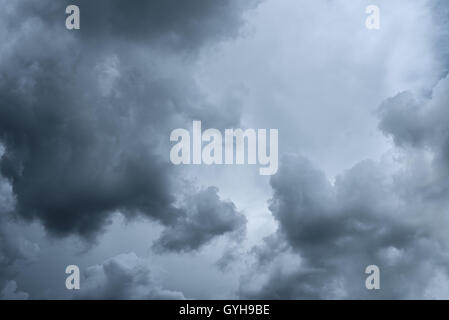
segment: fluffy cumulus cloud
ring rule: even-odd
[[[381,30],[373,31],[364,29],[365,3],[350,4],[346,1],[266,1],[249,20],[246,38],[230,41],[239,34],[245,15],[261,1],[90,0],[64,1],[0,0],[0,250],[0,299],[23,299],[35,296],[42,284],[34,274],[69,259],[67,247],[71,236],[101,245],[78,257],[81,265],[91,265],[96,252],[111,259],[82,270],[81,289],[73,297],[93,299],[182,299],[204,293],[220,297],[236,290],[240,298],[449,298],[449,266],[449,110],[447,1],[381,1]],[[242,167],[241,186],[233,176],[215,175],[215,167],[202,170],[192,167],[180,167],[169,164],[170,133],[174,128],[189,128],[193,120],[201,120],[204,127],[224,128],[248,126],[280,129],[280,168],[265,187]],[[128,237],[125,242],[103,245],[99,240],[118,211],[128,220],[151,222],[153,247],[154,256],[154,265],[176,275],[162,283],[147,260],[133,253],[115,255],[119,252],[143,252],[140,236]],[[65,6],[77,3],[81,11],[81,30],[68,31],[65,27]],[[375,264],[381,268],[381,290],[365,290],[365,267]],[[34,235],[27,239],[24,225],[32,220],[55,240],[55,249]],[[38,267],[27,269],[44,244],[47,258],[58,250],[68,256],[42,261]],[[49,296],[59,295],[57,287],[49,288]],[[243,243],[247,225],[253,234]],[[109,235],[116,240],[116,224]],[[193,266],[191,271],[181,271],[184,265]],[[209,270],[213,263],[221,270]],[[267,209],[264,204],[271,197]]]
[[[411,147],[418,149],[425,149],[432,153],[435,157],[436,165],[440,164],[442,166],[449,167],[449,136],[447,120],[449,117],[449,110],[447,110],[447,104],[449,100],[449,76],[439,82],[434,89],[430,98],[423,98],[414,96],[413,93],[405,92],[399,94],[385,101],[379,112],[381,116],[380,129],[385,133],[393,137],[394,141],[398,146]]]
[[[207,110],[205,121],[211,123],[235,123],[239,121],[239,113],[230,113],[229,117],[219,118],[218,106],[207,104],[193,82],[191,65],[195,60],[195,54],[203,45],[235,35],[240,25],[242,9],[252,7],[250,3],[244,5],[237,1],[220,2],[196,0],[187,2],[163,1],[141,1],[137,3],[118,1],[79,1],[82,17],[82,29],[76,32],[70,32],[64,28],[65,1],[15,2],[1,1],[6,10],[2,13],[1,32],[2,43],[0,69],[0,138],[5,147],[5,153],[0,164],[1,173],[10,181],[16,200],[16,214],[24,219],[41,221],[50,233],[60,236],[76,234],[88,239],[95,239],[108,223],[111,212],[119,211],[129,218],[140,215],[153,219],[168,227],[181,230],[195,243],[184,248],[195,248],[213,237],[239,228],[243,220],[232,204],[220,202],[214,192],[205,192],[196,197],[210,197],[211,215],[227,212],[225,218],[213,217],[208,228],[197,230],[193,221],[203,214],[200,209],[185,207],[195,201],[189,201],[180,206],[176,204],[178,194],[183,193],[175,182],[178,178],[175,168],[168,163],[168,132]],[[193,236],[193,231],[205,232],[205,236]],[[174,242],[165,238],[162,242],[170,245]]]
[[[179,222],[172,226],[165,229],[161,237],[155,245],[156,250],[188,251],[197,249],[209,242],[217,236],[232,232],[234,239],[240,239],[244,235],[246,223],[246,218],[240,213],[236,209],[235,205],[229,201],[223,201],[219,199],[216,188],[210,187],[189,197],[185,201],[185,206],[189,211]]]
[[[278,229],[252,250],[252,268],[242,279],[238,292],[243,298],[325,299],[347,298],[352,299],[371,299],[448,298],[449,263],[447,230],[449,226],[448,175],[449,153],[448,126],[449,81],[447,75],[447,19],[448,3],[421,1],[426,8],[433,7],[432,16],[438,22],[433,25],[435,38],[426,37],[434,46],[432,58],[441,67],[421,73],[422,85],[411,86],[409,91],[400,92],[383,101],[375,113],[378,118],[378,129],[391,143],[392,149],[375,160],[358,161],[332,179],[312,160],[293,154],[284,156],[278,174],[269,181],[274,193],[268,206],[278,225]],[[380,290],[367,290],[365,268],[370,265],[377,265],[380,269]]]
[[[184,295],[180,292],[167,290],[163,289],[152,280],[150,270],[146,261],[140,258],[134,253],[122,254],[104,261],[102,264],[89,267],[85,272],[85,276],[82,282],[82,289],[76,294],[76,298],[87,299],[150,299],[154,300],[159,299],[184,299]]]
[[[448,179],[448,123],[449,79],[440,80],[430,98],[419,101],[410,93],[402,93],[384,102],[379,111],[381,129],[387,134],[392,136],[398,149],[391,166],[387,161],[362,161],[349,170],[339,175],[333,183],[306,158],[290,155],[284,158],[278,175],[270,179],[274,194],[270,204],[270,210],[279,224],[278,231],[254,249],[255,267],[258,271],[247,276],[241,284],[240,292],[243,297],[256,298],[448,298],[449,291],[442,289],[441,283],[447,283],[449,276],[449,262],[447,229],[449,225]],[[379,266],[381,273],[381,290],[369,291],[365,288],[365,267],[373,264]]]

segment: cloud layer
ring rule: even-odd
[[[19,1],[13,5],[4,3],[8,10],[2,16],[2,38],[4,43],[0,65],[0,139],[6,150],[0,164],[0,172],[10,181],[16,200],[16,213],[23,218],[41,221],[50,233],[57,236],[78,235],[92,241],[110,222],[111,213],[119,211],[129,219],[139,215],[155,220],[165,226],[193,234],[189,220],[196,220],[196,209],[176,205],[177,198],[185,192],[175,184],[179,177],[174,168],[168,164],[166,149],[168,132],[181,123],[187,123],[203,108],[208,108],[204,121],[238,122],[238,115],[232,114],[229,119],[217,119],[215,115],[208,118],[214,106],[206,105],[194,84],[188,62],[194,62],[194,55],[203,45],[235,34],[238,28],[242,10],[251,6],[235,1],[223,3],[199,0],[181,4],[171,1],[139,1],[140,5],[118,1],[103,1],[94,5],[91,1],[80,1],[83,23],[81,31],[69,33],[63,26],[65,7],[63,2],[45,1],[34,3]],[[218,214],[228,205],[232,212],[228,218],[204,227],[205,235],[190,236],[204,238],[194,240],[195,244],[183,244],[188,248],[196,248],[213,237],[240,228],[243,221],[232,205],[226,202],[220,203],[215,192],[205,192],[196,197],[211,196]],[[171,245],[165,234],[162,243]]]
[[[141,300],[176,299],[184,299],[184,295],[179,292],[166,290],[155,284],[151,277],[150,270],[145,260],[140,258],[134,253],[122,254],[104,261],[101,265],[90,266],[86,271],[81,291],[74,297],[82,299],[134,299]]]
[[[174,299],[219,297],[294,299],[311,298],[449,298],[449,235],[449,128],[448,27],[448,6],[445,0],[381,1],[381,30],[373,31],[364,29],[364,2],[272,0],[257,6],[260,1],[77,0],[81,13],[81,30],[65,30],[65,7],[73,1],[0,0],[0,164],[0,299],[72,296],[59,282],[66,262],[85,266],[80,291],[73,297],[90,299]],[[278,173],[269,180],[253,176],[250,167],[179,167],[169,164],[169,133],[176,128],[189,128],[193,120],[201,120],[206,128],[279,128],[282,160]],[[375,263],[381,269],[381,291],[368,291],[365,287],[365,267]],[[75,253],[79,238],[91,245],[87,252]],[[159,269],[171,276],[159,280]],[[119,212],[130,225],[113,216]],[[245,37],[239,37],[246,22]],[[151,264],[141,257],[151,256]],[[44,258],[30,265],[40,255]]]
[[[435,87],[431,98],[417,102],[410,93],[402,93],[385,101],[379,111],[381,129],[393,136],[399,156],[391,168],[387,162],[362,161],[337,177],[335,183],[331,183],[321,171],[305,158],[291,155],[284,158],[278,175],[270,179],[274,194],[269,208],[280,225],[278,231],[265,240],[264,244],[254,249],[256,273],[247,277],[241,284],[241,296],[253,298],[311,299],[354,298],[448,298],[449,292],[437,284],[449,282],[449,260],[446,230],[449,226],[449,215],[447,165],[447,135],[449,131],[446,106],[448,102],[449,82],[447,77]],[[365,289],[365,268],[372,264],[380,266],[382,283],[380,291],[369,291]]]

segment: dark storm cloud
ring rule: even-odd
[[[408,189],[389,175],[380,164],[370,161],[362,162],[338,177],[333,185],[308,161],[300,157],[290,156],[284,158],[278,174],[270,180],[275,194],[269,207],[279,224],[279,230],[254,251],[257,258],[255,265],[257,271],[247,277],[241,284],[241,296],[249,298],[315,299],[332,298],[396,298],[431,297],[435,294],[430,283],[437,272],[447,280],[449,269],[449,258],[444,238],[436,231],[443,225],[448,226],[448,220],[437,211],[444,208],[444,204],[425,203],[419,202],[419,190],[414,190],[415,194],[410,194]],[[381,290],[369,291],[365,289],[365,267],[374,264],[381,268]]]
[[[184,299],[184,295],[180,292],[172,291],[164,289],[157,285],[151,277],[151,273],[146,261],[138,257],[132,252],[127,254],[121,254],[105,261],[100,265],[91,266],[86,271],[82,280],[82,286],[81,291],[74,296],[80,299],[130,299],[145,300],[149,299],[153,300],[162,299]]]
[[[237,237],[241,236],[245,229],[246,223],[246,219],[242,214],[238,212],[235,206],[232,202],[223,201],[219,199],[216,188],[210,187],[207,189],[199,192],[187,198],[183,206],[188,210],[187,214],[174,225],[165,229],[161,237],[155,245],[157,250],[186,251],[196,250],[216,237],[231,232]]]
[[[244,222],[229,202],[219,202],[215,193],[202,193],[198,197],[212,196],[209,209],[227,213],[223,222],[211,217],[210,229],[195,229],[195,220],[199,214],[197,210],[175,205],[176,199],[183,191],[176,183],[176,169],[168,163],[168,132],[182,123],[191,123],[191,115],[205,114],[205,122],[238,121],[239,115],[234,113],[223,120],[217,119],[212,110],[217,107],[205,103],[194,84],[192,73],[193,57],[179,57],[179,47],[199,50],[201,45],[209,41],[217,41],[237,31],[244,5],[237,1],[142,1],[136,2],[114,1],[80,1],[82,26],[80,32],[65,30],[65,2],[45,1],[21,1],[10,5],[2,14],[2,58],[0,62],[0,138],[6,149],[0,164],[0,172],[10,181],[16,200],[16,214],[30,220],[38,218],[53,235],[77,234],[92,240],[108,223],[111,212],[119,211],[129,218],[140,215],[154,219],[181,232],[193,242],[184,249],[197,247],[218,235],[238,229],[237,222]],[[173,50],[166,47],[160,52],[151,45],[161,41],[176,45]],[[189,227],[206,234],[197,238],[189,231]]]
[[[183,1],[171,0],[137,0],[133,1],[107,0],[90,1],[86,0],[66,1],[46,1],[38,2],[22,1],[18,9],[25,15],[42,17],[45,22],[56,27],[63,24],[65,17],[61,13],[65,12],[66,6],[73,4],[78,5],[82,14],[82,27],[77,35],[87,40],[98,42],[122,40],[157,45],[162,45],[180,49],[196,50],[200,46],[210,41],[229,37],[235,35],[242,22],[242,11],[255,6],[260,0],[239,1],[235,0],[220,1],[200,0]]]
[[[74,232],[88,236],[102,228],[112,210],[121,210],[130,214],[142,212],[165,223],[173,221],[178,214],[172,205],[174,198],[170,193],[169,165],[163,163],[161,158],[152,152],[154,141],[143,142],[141,122],[148,118],[148,127],[153,122],[152,118],[165,117],[156,108],[153,113],[133,107],[128,109],[114,98],[102,98],[97,95],[98,90],[92,90],[84,85],[94,85],[88,74],[81,72],[72,79],[52,61],[34,62],[30,59],[26,64],[35,65],[22,74],[15,69],[4,72],[0,81],[2,105],[0,109],[0,135],[7,149],[1,163],[2,173],[11,181],[17,200],[18,213],[27,218],[39,217],[49,230],[62,234]],[[25,78],[29,83],[25,89],[20,82]],[[127,93],[138,96],[139,89]],[[15,61],[14,67],[20,67],[21,61]],[[149,97],[157,100],[160,95],[155,94]],[[136,103],[130,98],[129,104]]]

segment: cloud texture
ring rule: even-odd
[[[76,294],[76,298],[87,299],[135,299],[140,300],[177,299],[184,299],[183,293],[174,291],[166,290],[155,284],[151,277],[150,270],[145,260],[140,258],[134,253],[122,254],[104,261],[102,264],[87,268],[83,282],[82,290]]]
[[[447,298],[449,294],[439,283],[447,283],[449,278],[448,238],[446,231],[449,226],[447,135],[449,131],[447,112],[449,81],[446,77],[435,87],[431,98],[417,102],[411,93],[402,93],[384,102],[379,111],[381,130],[393,137],[398,149],[392,170],[387,162],[363,161],[337,177],[335,183],[331,183],[321,171],[305,158],[291,155],[284,158],[278,174],[270,180],[274,193],[269,208],[280,225],[278,231],[265,240],[264,244],[255,248],[257,274],[250,275],[241,284],[241,296],[253,298],[312,299],[371,298],[401,299],[406,298]],[[380,291],[369,291],[364,288],[365,268],[372,264],[380,266],[382,281]]]
[[[220,2],[199,0],[180,3],[172,1],[141,1],[137,3],[118,1],[79,1],[83,24],[79,33],[71,33],[63,28],[65,1],[52,1],[3,3],[7,9],[2,18],[2,59],[0,63],[0,138],[6,149],[0,164],[1,173],[11,184],[16,200],[16,213],[22,218],[41,221],[52,235],[63,236],[75,234],[92,241],[110,222],[110,213],[119,211],[129,219],[139,215],[155,220],[167,227],[184,230],[184,234],[193,233],[188,221],[196,219],[196,210],[176,205],[177,197],[184,192],[175,183],[179,177],[168,161],[166,150],[168,132],[181,123],[186,123],[203,108],[207,108],[205,121],[238,121],[238,116],[231,115],[232,120],[207,118],[212,106],[206,106],[192,80],[191,69],[188,65],[202,45],[234,35],[237,31],[243,6],[239,1]],[[190,249],[197,248],[215,236],[238,229],[243,219],[230,203],[221,203],[214,192],[205,192],[196,197],[211,197],[218,210],[209,212],[213,216],[221,213],[220,205],[232,211],[224,220],[203,227],[206,235],[190,236],[195,243],[184,245]],[[160,243],[170,245],[166,235]]]

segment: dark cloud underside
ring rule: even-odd
[[[180,119],[188,120],[201,109],[201,96],[193,84],[190,65],[195,60],[191,55],[181,58],[183,49],[189,52],[199,51],[204,44],[218,41],[237,33],[243,11],[252,5],[233,1],[194,1],[77,1],[81,11],[81,30],[70,32],[64,28],[66,1],[19,1],[2,15],[2,24],[7,32],[1,34],[5,45],[0,64],[0,139],[6,148],[0,164],[1,172],[10,182],[17,201],[16,210],[21,217],[40,220],[50,232],[57,235],[77,234],[91,240],[108,224],[111,212],[119,211],[129,218],[140,215],[154,219],[166,226],[183,229],[185,233],[205,231],[206,237],[196,236],[189,248],[197,248],[214,237],[240,228],[242,217],[240,213],[234,212],[217,226],[211,223],[211,230],[189,230],[190,208],[175,206],[176,198],[184,192],[174,183],[177,177],[176,171],[168,163],[167,155],[160,152],[160,146],[168,143],[168,133]],[[234,205],[219,202],[214,193],[205,193],[212,196],[211,215],[219,215],[223,207]]]

